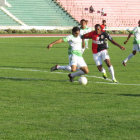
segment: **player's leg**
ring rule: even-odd
[[[108,67],[110,73],[112,77],[112,81],[115,83],[117,83],[117,81],[115,77],[114,69],[111,63],[109,55],[107,50],[103,50],[101,54],[102,56],[102,58]]]
[[[93,58],[99,71],[103,74],[103,78],[106,79],[107,77],[106,70],[103,68],[102,63],[101,53],[100,52],[96,54],[93,54]]]
[[[139,45],[135,44],[133,46],[133,50],[131,54],[124,60],[123,61],[122,63],[125,67],[127,62],[127,61],[131,59],[135,54],[136,56],[136,52],[139,51]]]
[[[80,75],[88,74],[89,71],[87,66],[84,66],[80,68],[81,69],[76,72],[75,71],[77,70],[73,71],[71,71],[75,73],[71,73],[70,76],[73,78],[77,76],[82,76]]]
[[[104,75],[102,75],[104,79],[107,79],[107,76],[106,71],[103,67],[102,65],[98,65],[97,67],[100,73],[101,71],[102,74]]]
[[[69,65],[65,66],[56,65],[52,67],[51,68],[51,72],[57,70],[62,70],[71,71],[71,67]]]
[[[76,72],[71,74],[72,77],[79,76],[86,74],[90,73],[89,72],[87,65],[83,58],[84,57],[79,57],[78,59],[77,66],[81,69]]]
[[[71,71],[71,65],[70,67],[71,57],[73,56],[69,55],[69,65],[64,66],[56,65],[52,67],[51,68],[51,72],[57,70],[62,70]]]
[[[89,70],[87,66],[84,66],[80,68],[84,73],[84,74],[88,74],[89,72]]]
[[[73,72],[75,73],[70,73],[68,76],[71,82],[73,82],[73,81],[76,76],[80,76],[88,73],[89,71],[87,66],[83,58],[78,56],[73,57],[75,58],[75,62],[77,63],[74,63],[78,65],[73,65],[71,66],[72,70],[72,72]],[[78,69],[76,68],[78,67],[81,69],[79,70],[76,72],[74,72]]]
[[[110,61],[110,59],[106,59],[104,60],[106,64],[108,67],[110,73],[112,77],[112,81],[115,83],[117,83],[117,81],[115,77],[115,74],[114,69]]]
[[[69,65],[65,66],[60,66],[58,65],[57,69],[60,70],[62,70],[71,71],[71,67]]]
[[[57,66],[58,68],[58,65],[54,65],[56,66],[51,67],[50,71],[52,72],[53,71],[58,70]]]

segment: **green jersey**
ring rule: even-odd
[[[82,58],[82,41],[81,36],[75,37],[72,35],[70,35],[68,36],[64,38],[63,37],[64,42],[68,42],[70,46],[69,45],[68,53],[69,55],[74,54],[78,56],[81,56]]]
[[[135,27],[131,33],[134,34],[134,39],[133,44],[140,44],[140,27]]]

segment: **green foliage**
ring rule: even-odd
[[[9,29],[5,30],[0,30],[0,34],[71,34],[71,29],[67,30],[60,30],[56,29],[52,30],[39,30],[35,29],[27,30],[18,30],[12,29]],[[113,30],[111,31],[106,31],[110,34],[128,34],[128,32],[126,31]]]
[[[56,64],[64,65],[68,65],[68,57],[67,52],[68,44],[65,43],[59,44],[47,51],[46,47],[49,43],[60,38],[0,38],[0,107],[0,139],[5,140],[138,140],[140,137],[140,118],[139,120],[140,112],[140,85],[132,85],[110,84],[110,81],[93,77],[88,77],[88,85],[86,86],[79,85],[77,77],[74,83],[69,83],[67,75],[70,72],[59,71],[60,73],[50,72],[50,68]],[[132,43],[133,39],[131,38],[126,46],[127,50],[123,51],[117,47],[109,43],[109,53],[111,58],[111,62],[114,67],[117,80],[123,84],[140,84],[140,77],[139,56],[138,54],[128,62],[126,68],[121,64],[122,60],[128,56],[132,50]],[[88,76],[102,77],[101,73],[99,73],[93,60],[93,57],[91,51],[91,40],[89,44],[89,49],[86,50],[84,54],[84,58],[88,65],[90,72]],[[122,44],[126,38],[118,38],[114,38],[114,40]],[[105,64],[103,63],[109,78],[111,77]],[[99,83],[99,82],[104,82],[107,84]]]

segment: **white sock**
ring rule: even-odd
[[[115,78],[114,69],[112,65],[109,67],[109,71],[112,77],[112,80],[116,79]]]
[[[132,52],[124,61],[125,63],[134,56]]]
[[[57,66],[58,71],[59,70],[62,70],[71,71],[71,67],[69,65],[67,66]]]
[[[101,73],[105,74],[106,72],[107,71],[103,68],[102,67]]]
[[[73,77],[80,76],[86,74],[81,70],[78,71],[73,73],[71,73],[72,78]]]

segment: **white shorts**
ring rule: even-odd
[[[109,55],[107,50],[103,50],[95,54],[93,54],[93,56],[94,60],[97,66],[102,65],[102,60],[105,61],[103,60],[110,59]]]
[[[140,53],[140,44],[133,44],[133,52],[134,50],[138,52],[139,51]]]
[[[78,56],[73,54],[74,55],[69,55],[69,64],[70,66],[75,65],[79,68],[83,67],[87,67],[87,65],[83,58],[83,57]]]

